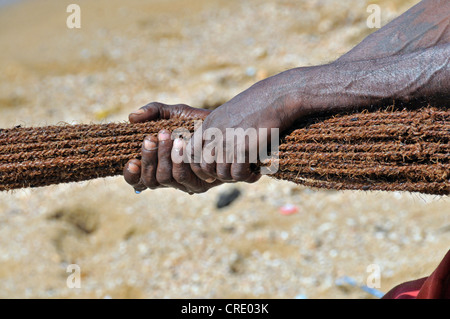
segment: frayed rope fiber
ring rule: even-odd
[[[450,112],[447,107],[441,108],[426,107],[414,110],[399,109],[347,114],[311,119],[292,128],[282,136],[277,158],[261,165],[278,164],[279,169],[272,177],[315,188],[363,190],[404,191],[441,195],[450,195]],[[193,132],[194,120],[173,119],[134,124],[125,123],[62,125],[39,127],[17,127],[9,129],[0,129],[0,191],[88,180],[122,174],[124,166],[129,159],[139,158],[144,137],[150,134],[156,135],[161,129],[174,130],[181,127]]]

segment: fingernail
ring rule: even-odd
[[[207,183],[212,183],[217,180],[214,178],[209,178],[205,180]]]
[[[148,139],[144,139],[144,144],[143,142],[144,149],[145,149],[149,151],[155,150],[157,148],[156,143]]]
[[[140,167],[137,165],[133,163],[129,163],[127,169],[130,173],[135,174],[139,173],[140,171]]]
[[[133,112],[131,113],[134,114],[138,115],[144,113],[145,110],[141,108]]]
[[[165,141],[170,139],[171,137],[170,133],[167,131],[163,130],[158,133],[158,140],[161,141]]]
[[[179,138],[177,138],[174,140],[173,147],[174,149],[179,150],[183,149],[184,143],[183,139]]]

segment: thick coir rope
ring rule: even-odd
[[[443,195],[450,195],[450,112],[447,107],[439,108],[428,107],[416,110],[382,110],[312,119],[293,128],[282,136],[277,159],[279,170],[272,177],[312,187],[340,189],[406,191]],[[155,134],[162,129],[174,130],[181,127],[193,131],[193,121],[175,119],[135,124],[123,123],[70,125],[0,129],[0,191],[87,180],[122,174],[125,163],[130,159],[139,158],[143,139],[149,134]]]

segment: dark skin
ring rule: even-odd
[[[318,66],[295,68],[258,82],[229,101],[212,111],[194,108],[186,105],[169,105],[153,102],[130,114],[129,119],[131,123],[160,119],[179,118],[204,118],[202,129],[217,128],[225,134],[226,128],[269,128],[279,128],[281,133],[295,122],[311,115],[362,110],[375,105],[386,105],[417,100],[428,102],[448,102],[450,98],[450,28],[449,24],[450,0],[423,0],[399,17],[366,38],[350,51],[332,63]],[[236,159],[223,163],[216,161],[209,164],[204,161],[197,163],[172,163],[173,154],[183,155],[189,147],[192,151],[207,147],[210,141],[195,139],[187,142],[181,139],[172,140],[169,132],[162,131],[157,138],[149,136],[144,140],[141,160],[134,159],[128,162],[124,169],[124,179],[137,191],[167,187],[172,187],[190,193],[201,193],[225,182],[255,182],[261,177],[251,169],[250,163],[237,163]],[[245,145],[247,153],[258,146],[259,142]],[[270,135],[260,142],[268,143]]]

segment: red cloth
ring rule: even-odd
[[[430,276],[415,280],[403,283],[390,290],[387,294],[383,296],[383,299],[450,299],[450,250],[449,250],[439,265]]]

